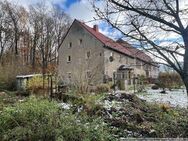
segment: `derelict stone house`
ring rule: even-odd
[[[115,41],[111,39],[100,33],[97,25],[94,25],[92,28],[81,22],[75,19],[65,36],[62,46],[59,50],[59,57],[58,74],[61,79],[68,82],[77,81],[78,79],[89,80],[93,83],[102,83],[108,80],[113,80],[113,74],[118,73],[117,78],[127,80],[127,84],[131,84],[131,79],[136,76],[143,75],[147,77],[151,77],[156,78],[158,74],[158,68],[151,58],[143,52],[133,47],[125,41],[121,40]]]

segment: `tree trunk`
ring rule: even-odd
[[[188,94],[188,76],[187,78],[185,77],[183,81],[186,88],[187,96]]]
[[[14,47],[15,51],[15,55],[17,56],[18,54],[18,41],[19,39],[18,34],[18,30],[16,26],[14,37],[15,35],[14,39],[15,45]],[[16,58],[17,58],[17,57],[16,57]]]
[[[183,78],[182,78],[185,85],[187,94],[188,94],[188,31],[186,32],[185,33],[183,37],[185,48],[184,61],[184,63],[183,66],[184,64],[183,69]]]
[[[36,51],[35,48],[36,50],[35,46],[35,44],[32,49],[32,68],[35,73],[35,58],[36,60],[35,55]]]
[[[33,43],[34,41],[32,48],[32,56],[31,61],[33,72],[35,72],[35,70],[36,66],[35,68],[36,62],[36,50],[38,39],[38,35],[36,34],[38,34],[36,31],[34,36]]]

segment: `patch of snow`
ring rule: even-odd
[[[137,94],[138,97],[145,100],[149,102],[164,103],[166,103],[174,107],[178,106],[179,107],[184,107],[184,108],[188,106],[188,98],[186,92],[186,90],[184,89],[180,89],[169,91],[165,91],[168,93],[164,94],[160,94],[161,90],[155,90],[149,89],[145,92],[147,93],[139,94]]]
[[[83,110],[83,106],[79,106],[77,110],[78,114],[79,113]]]
[[[59,106],[64,109],[69,110],[71,107],[71,105],[67,103],[59,103]]]
[[[17,100],[20,102],[24,102],[26,100],[22,99]]]
[[[112,107],[118,110],[122,108],[122,104],[121,106],[122,102],[114,101],[116,100],[111,101],[105,100],[103,104],[102,102],[103,107],[108,110],[110,110]]]

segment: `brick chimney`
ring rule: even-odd
[[[94,25],[93,28],[94,31],[99,32],[98,27],[98,25]]]

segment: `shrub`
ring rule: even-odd
[[[4,140],[41,140],[45,138],[47,139],[45,140],[53,140],[57,135],[57,129],[59,125],[58,110],[57,104],[54,102],[50,102],[47,100],[40,100],[32,97],[27,100],[27,102],[19,103],[17,103],[15,107],[11,107],[11,106],[8,107],[3,109],[2,113],[0,115],[0,138]]]
[[[125,85],[124,80],[118,80],[117,83],[118,88],[121,90],[125,90]]]
[[[96,92],[99,93],[109,92],[110,90],[110,86],[107,84],[100,84],[96,86]]]
[[[114,84],[114,82],[109,82],[107,83],[111,90],[113,88]]]
[[[164,88],[162,89],[166,88],[171,89],[169,90],[176,88],[180,88],[183,84],[183,83],[180,76],[178,76],[180,75],[174,72],[161,72],[158,77],[158,82],[157,84],[160,88]]]
[[[32,77],[32,78],[28,80],[27,89],[28,90],[33,94],[33,93],[37,94],[41,91],[39,90],[46,89],[47,89],[47,82],[48,84],[47,80],[48,79],[46,79],[41,76],[36,76]]]
[[[182,111],[180,112],[173,110],[167,108],[169,107],[166,107],[164,112],[159,113],[158,119],[159,121],[153,125],[154,129],[156,133],[156,137],[161,138],[186,138],[188,135],[188,122],[187,115],[182,115]],[[163,108],[162,110],[164,110]]]
[[[83,102],[82,104],[85,112],[87,112],[87,114],[91,115],[95,115],[98,111],[102,109],[101,103],[100,105],[99,102],[104,96],[103,94],[93,95],[87,94],[89,95],[86,95],[82,96],[82,102]]]
[[[62,126],[61,131],[62,131],[61,134],[60,140],[71,141],[105,141],[110,140],[111,137],[110,136],[105,128],[105,124],[101,118],[94,119],[90,117],[85,116],[81,118],[79,118],[73,115],[72,116],[64,114],[63,116],[63,120],[62,122],[64,126]]]
[[[18,73],[18,69],[15,68],[15,65],[12,65],[8,64],[4,66],[0,66],[0,89],[15,90],[16,88],[16,76]]]
[[[148,84],[148,81],[144,75],[140,75],[139,77],[138,75],[138,81],[140,85],[143,85]]]
[[[163,112],[167,112],[170,108],[170,105],[166,104],[161,104],[159,105]]]
[[[151,89],[155,90],[159,89],[159,86],[155,84],[155,85],[152,86]]]
[[[70,111],[63,111],[59,108],[57,103],[53,101],[49,102],[48,100],[42,99],[38,99],[34,97],[30,97],[26,101],[22,103],[18,103],[14,106],[9,106],[3,109],[0,115],[0,136],[1,140],[28,140],[32,141],[39,140],[48,140],[53,141],[57,140],[70,141],[80,141],[85,140],[92,141],[100,141],[109,140],[110,136],[106,127],[102,119],[89,117],[84,114],[82,115],[74,114]]]
[[[29,72],[29,70],[28,66],[23,66],[22,63],[15,59],[10,62],[8,61],[11,61],[6,59],[6,63],[5,61],[2,66],[2,64],[0,64],[0,89],[9,90],[16,90],[16,76],[19,74],[24,74]]]

